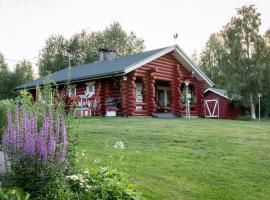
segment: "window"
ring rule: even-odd
[[[137,81],[136,86],[136,102],[143,102],[142,87],[142,83],[138,83]]]
[[[76,95],[76,85],[72,85],[69,87],[68,96],[71,97],[72,95]]]
[[[86,96],[90,97],[94,95],[95,91],[95,87],[94,82],[88,82],[86,85],[86,93],[85,91],[86,95]]]

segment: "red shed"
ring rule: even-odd
[[[204,99],[205,117],[208,118],[212,118],[231,119],[235,119],[242,115],[243,113],[243,107],[239,106],[237,99],[237,98],[231,99],[233,98],[229,98],[229,97],[226,90],[215,88],[209,88],[204,91]]]

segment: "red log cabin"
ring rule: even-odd
[[[42,86],[47,78],[59,85],[59,90],[63,90],[65,83],[70,82],[69,93],[69,102],[75,99],[78,101],[79,107],[84,107],[90,111],[91,115],[104,115],[108,114],[108,110],[115,110],[117,115],[132,116],[154,116],[158,113],[167,113],[173,116],[178,116],[185,115],[185,104],[181,99],[182,94],[185,87],[185,82],[189,82],[189,86],[190,95],[197,99],[190,106],[190,115],[204,117],[204,98],[203,94],[205,87],[213,87],[213,83],[194,63],[184,52],[178,45],[166,47],[116,58],[114,51],[100,50],[100,61],[92,64],[86,64],[64,69],[54,73],[48,77],[42,77],[33,81],[17,87],[16,89],[28,89],[36,98],[36,85]],[[90,103],[84,103],[84,99],[91,100]]]

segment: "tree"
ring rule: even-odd
[[[227,86],[230,92],[239,94],[242,98],[243,102],[250,105],[250,110],[252,119],[256,119],[255,110],[255,105],[258,93],[262,91],[262,84],[264,68],[265,67],[262,63],[262,54],[264,46],[263,39],[259,32],[259,28],[261,24],[260,13],[258,13],[254,5],[244,6],[238,9],[237,10],[237,16],[233,17],[230,21],[225,27],[223,33],[225,48],[227,49],[226,56],[227,57],[224,71],[229,79]]]
[[[226,77],[224,76],[223,69],[223,61],[225,53],[224,42],[221,33],[213,33],[209,38],[203,50],[200,55],[199,65],[209,78],[215,83],[217,87],[224,87],[226,83]]]
[[[220,33],[211,35],[202,53],[200,62],[202,67],[208,75],[216,81],[217,85],[228,89],[229,94],[239,94],[243,103],[250,106],[250,111],[252,119],[256,119],[255,110],[255,106],[257,99],[257,94],[262,91],[262,84],[266,67],[263,61],[263,54],[265,46],[263,38],[258,31],[261,24],[260,14],[254,5],[244,6],[238,9],[237,10],[237,15],[231,18],[228,24],[224,26]]]
[[[8,66],[5,61],[4,57],[0,52],[0,99],[5,99],[10,98],[11,94],[14,89],[11,84],[12,84],[11,73],[9,69],[8,70]]]
[[[20,61],[16,64],[15,69],[13,73],[13,75],[15,83],[16,86],[21,85],[33,80],[33,71],[31,62],[24,59],[25,60]]]
[[[68,49],[68,41],[61,35],[51,35],[46,41],[45,46],[42,50],[39,56],[38,64],[39,68],[39,73],[41,76],[49,74],[59,70],[67,66],[68,66],[68,58],[69,60],[67,53],[66,53]]]
[[[4,57],[0,52],[0,99],[7,99],[17,97],[18,93],[15,89],[16,86],[23,84],[32,80],[33,80],[33,77],[32,66],[30,62],[26,60],[19,62],[16,65],[14,72],[10,71],[7,64],[6,65]]]
[[[116,22],[114,22],[102,31],[94,32],[87,32],[84,30],[80,33],[76,33],[68,39],[65,38],[61,35],[53,35],[49,37],[44,48],[43,48],[39,57],[39,61],[38,64],[40,77],[54,72],[64,68],[70,65],[71,66],[82,64],[95,62],[99,60],[99,49],[103,48],[108,49],[115,50],[117,56],[121,56],[133,53],[141,52],[144,48],[144,40],[138,38],[134,32],[128,33],[124,31],[120,24]]]
[[[262,110],[264,114],[270,116],[270,28],[269,28],[264,35],[265,49],[264,47],[263,56],[263,63],[265,63],[265,69],[264,76],[262,84]]]

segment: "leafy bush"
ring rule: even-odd
[[[17,188],[4,189],[0,188],[0,200],[28,200],[30,196],[30,194],[26,192],[23,192],[21,189]]]
[[[197,104],[197,97],[193,95],[192,95],[190,99],[190,104],[195,105],[193,104]],[[180,97],[181,103],[185,104],[186,102],[186,95],[183,95]]]
[[[14,105],[14,100],[10,100],[6,99],[7,100],[0,100],[0,136],[2,136],[4,126],[5,128],[7,124],[7,120],[6,120],[8,112],[12,111],[13,109],[14,111],[15,103]]]
[[[125,174],[120,173],[116,170],[111,170],[106,167],[94,167],[89,170],[85,170],[84,172],[66,177],[69,184],[70,191],[66,193],[76,199],[76,195],[82,199],[113,199],[138,200],[142,198],[139,192],[137,192],[134,185],[128,182],[128,180]],[[64,196],[67,198],[68,195]]]
[[[238,120],[245,121],[251,121],[252,120],[251,115],[247,114],[244,115],[239,117],[238,116]]]
[[[38,121],[37,113],[27,113],[25,106],[21,106],[21,109],[17,103],[15,114],[15,120],[11,113],[8,114],[8,122],[7,129],[4,133],[2,139],[4,153],[7,155],[11,163],[11,167],[16,184],[23,189],[32,193],[35,195],[40,195],[49,198],[57,192],[57,189],[61,183],[61,178],[63,178],[63,172],[65,169],[65,160],[67,148],[67,138],[64,117],[56,116],[55,118],[56,124],[53,123],[53,115],[51,110],[47,114],[44,110],[42,121],[43,119],[42,127],[38,129]],[[48,194],[48,188],[50,192]]]
[[[67,134],[61,101],[54,104],[52,90],[50,86],[44,86],[43,101],[39,102],[32,102],[28,95],[23,93],[16,104],[15,115],[11,111],[8,115],[7,127],[2,137],[3,149],[5,155],[7,155],[11,165],[11,172],[10,176],[15,184],[24,190],[31,193],[31,196],[40,198],[41,199],[56,199],[57,197],[58,190],[65,181],[64,171],[66,170],[68,164],[66,159],[67,149]]]

